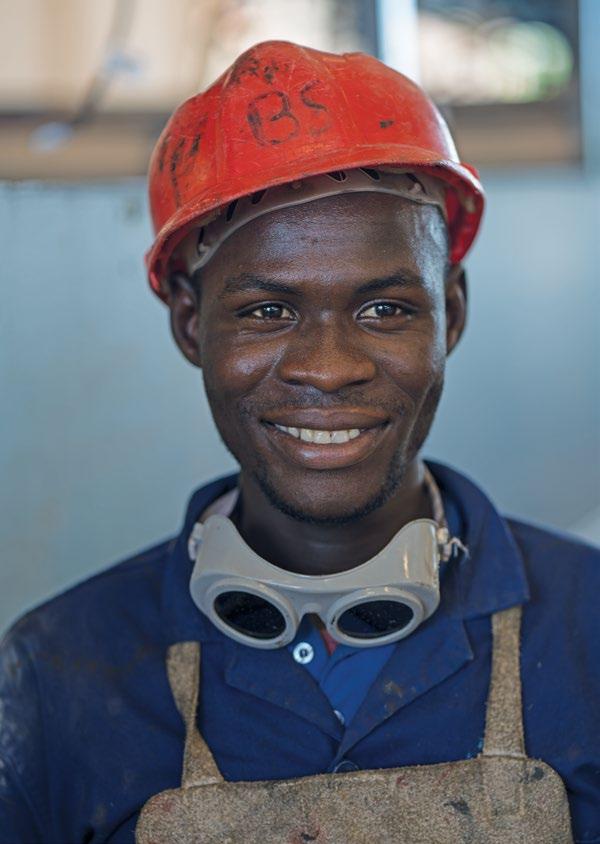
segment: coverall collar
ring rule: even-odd
[[[451,533],[457,532],[469,552],[461,553],[448,564],[447,576],[442,580],[442,603],[450,617],[467,620],[489,615],[494,612],[529,601],[529,589],[522,556],[506,520],[500,515],[491,501],[479,487],[466,476],[442,464],[427,461],[444,499],[448,498],[457,506],[462,525],[451,525]]]

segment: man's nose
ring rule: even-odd
[[[368,382],[374,378],[376,373],[376,363],[364,347],[353,334],[352,329],[333,320],[312,325],[306,325],[295,332],[278,364],[278,375],[284,381],[291,384],[300,384],[313,386],[324,392],[334,392],[346,386]]]

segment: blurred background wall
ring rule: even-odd
[[[177,531],[189,493],[203,481],[236,468],[215,432],[202,392],[201,375],[184,361],[170,339],[166,309],[147,291],[141,256],[151,241],[143,175],[147,154],[171,104],[190,94],[180,72],[175,84],[163,82],[161,107],[153,111],[144,102],[132,120],[122,73],[132,73],[141,103],[144,74],[110,13],[104,25],[113,51],[77,102],[70,74],[63,74],[70,111],[63,102],[44,107],[42,90],[35,104],[33,70],[28,85],[13,69],[13,86],[0,84],[0,216],[3,298],[0,314],[0,554],[0,628],[33,604],[101,568]],[[480,162],[489,202],[483,230],[467,265],[472,290],[468,332],[449,363],[446,391],[425,453],[470,473],[504,511],[600,542],[600,151],[600,116],[596,93],[600,84],[600,5],[590,0],[567,5],[575,16],[575,36],[564,16],[563,41],[542,28],[562,23],[544,16],[544,7],[562,4],[520,3],[527,15],[518,21],[508,3],[465,1],[437,20],[439,3],[347,3],[345,26],[326,34],[332,4],[312,0],[314,34],[308,31],[293,37],[319,47],[372,49],[400,68],[404,60],[435,96],[436,76],[423,65],[442,26],[460,27],[467,76],[475,61],[485,70],[474,33],[484,25],[484,40],[490,41],[490,20],[543,26],[511,36],[530,59],[541,32],[554,39],[551,67],[564,66],[562,79],[545,75],[543,96],[516,80],[508,94],[474,93],[470,84],[457,94],[437,88],[437,98],[452,122],[467,161]],[[273,4],[263,0],[268,26],[234,26],[237,17],[218,23],[222,30],[202,71],[210,80],[237,51],[237,43],[288,34],[278,9],[295,7],[301,0]],[[500,58],[517,48],[495,23]],[[419,37],[420,50],[402,48]],[[106,82],[115,66],[118,85]],[[98,39],[100,56],[108,40]]]

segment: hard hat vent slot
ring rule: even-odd
[[[266,188],[262,190],[256,191],[251,197],[251,203],[252,205],[256,205],[260,203],[266,192]]]
[[[229,204],[227,208],[226,215],[226,221],[229,222],[233,218],[238,201],[237,199]]]
[[[381,177],[378,171],[374,169],[368,168],[358,168],[374,181],[380,181]]]
[[[209,248],[204,242],[205,229],[203,226],[198,233],[197,246],[197,250],[198,254],[202,254]]]
[[[327,174],[330,178],[336,181],[341,182],[346,181],[347,177],[346,173],[342,170],[343,171],[334,171]]]
[[[425,189],[422,183],[411,173],[407,173],[406,175],[413,183],[410,189],[410,193],[426,193]]]

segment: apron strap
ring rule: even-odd
[[[169,647],[167,655],[167,673],[170,686],[177,708],[185,723],[186,733],[182,777],[182,787],[215,783],[224,781],[211,752],[198,730],[196,722],[200,682],[201,649],[199,642],[180,642]]]
[[[482,757],[499,756],[518,758],[525,758],[525,750],[522,711],[520,666],[520,627],[522,610],[521,606],[515,606],[492,615],[493,646],[491,675],[487,706],[485,732]]]
[[[525,760],[525,751],[522,712],[520,666],[520,626],[522,610],[520,605],[495,613],[492,617],[493,645],[491,675],[487,706],[485,732],[482,757],[506,757]],[[200,683],[201,648],[199,642],[180,642],[169,647],[167,655],[167,672],[170,686],[177,708],[185,723],[186,733],[182,779],[182,786],[187,787],[224,781],[212,754],[197,728],[196,720]]]

